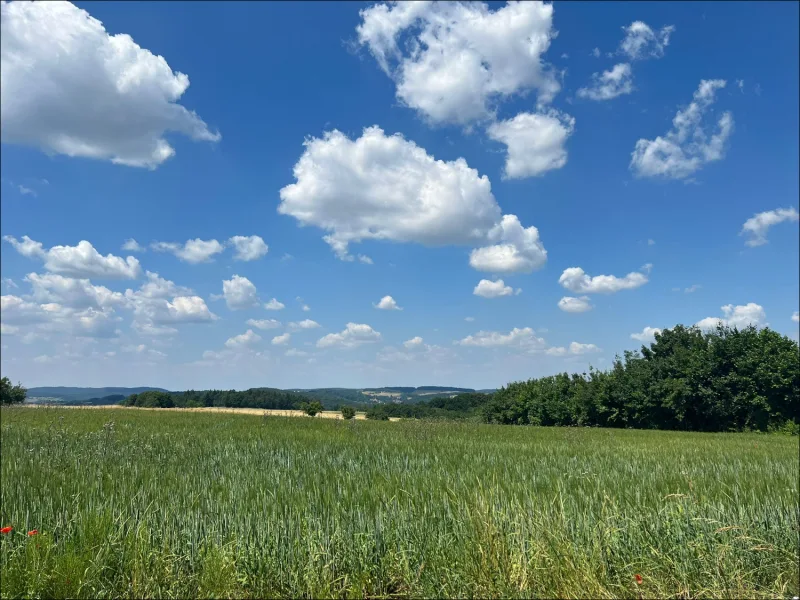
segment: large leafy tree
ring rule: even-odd
[[[4,405],[13,404],[23,403],[26,397],[27,391],[21,384],[16,385],[12,385],[8,377],[2,377],[0,380],[0,403]]]

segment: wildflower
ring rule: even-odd
[[[39,533],[37,529],[32,529],[34,530],[28,531],[27,535],[30,537],[31,536],[37,535]]]
[[[0,529],[0,534],[6,535],[6,534],[10,533],[13,529],[13,527],[9,526],[7,526]]]
[[[641,585],[643,583],[643,579],[640,574],[636,574],[635,577],[635,578],[637,585]]]

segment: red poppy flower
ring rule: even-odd
[[[637,585],[641,585],[643,583],[643,579],[640,574],[636,574],[635,577],[635,578]]]
[[[13,529],[13,527],[9,526],[7,526],[0,529],[0,533],[5,535],[6,534],[10,533]]]
[[[32,529],[34,530],[28,531],[27,535],[29,536],[33,536],[38,534],[39,533],[37,529]]]

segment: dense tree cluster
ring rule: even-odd
[[[481,410],[486,422],[515,424],[566,425],[705,431],[766,430],[784,428],[796,430],[800,408],[800,356],[796,342],[769,329],[750,327],[740,330],[723,326],[705,333],[694,327],[679,326],[655,335],[655,343],[617,358],[609,371],[591,370],[588,375],[563,374],[511,384],[499,390]]]
[[[8,377],[2,377],[0,380],[0,404],[6,405],[11,404],[16,404],[24,402],[26,398],[27,391],[21,384],[13,385]]]
[[[371,406],[365,411],[368,419],[386,420],[391,417],[410,418],[466,419],[480,416],[479,409],[490,400],[491,395],[480,393],[466,393],[451,397],[437,397],[428,401],[411,404],[382,404]]]
[[[300,394],[269,388],[253,388],[244,391],[226,390],[189,391],[181,392],[148,391],[128,396],[123,403],[129,406],[167,408],[178,407],[224,407],[270,409],[297,409],[301,403],[309,399]]]

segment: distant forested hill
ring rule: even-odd
[[[103,387],[99,388],[83,387],[32,387],[27,389],[27,395],[28,399],[35,398],[54,398],[59,400],[63,403],[93,401],[104,399],[109,396],[121,396],[126,397],[132,394],[136,394],[148,391],[167,391],[162,388],[150,387]],[[110,404],[115,403],[112,401],[108,402],[101,402]]]
[[[395,387],[365,388],[332,388],[296,389],[286,390],[307,395],[319,400],[328,407],[340,404],[368,404],[401,403],[414,403],[430,400],[437,397],[450,397],[464,393],[475,393],[473,389],[467,388],[436,386],[404,387],[397,386]]]

